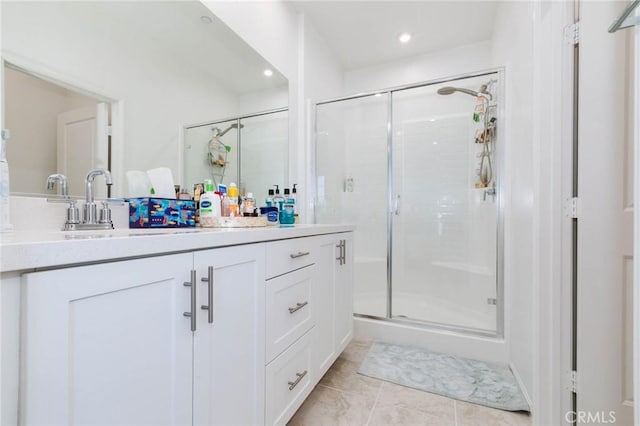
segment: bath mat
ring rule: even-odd
[[[531,411],[512,373],[508,367],[460,357],[434,352],[421,348],[394,345],[374,341],[357,373],[408,387],[433,393],[460,400],[508,411]]]

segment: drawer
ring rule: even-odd
[[[316,266],[311,265],[267,281],[266,288],[266,360],[267,364],[309,330],[314,324],[315,319],[313,313],[315,309],[315,303],[312,297],[312,283],[315,278]]]
[[[268,279],[315,263],[317,240],[311,236],[306,238],[298,238],[272,242],[267,244],[266,259],[266,278]]]
[[[283,353],[267,366],[266,371],[266,425],[284,425],[302,404],[313,388],[311,367],[312,363],[311,340],[312,330],[310,330]]]

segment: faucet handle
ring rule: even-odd
[[[80,223],[80,216],[79,211],[76,200],[66,196],[61,198],[48,198],[46,202],[61,203],[68,203],[69,205],[67,209],[67,218],[65,224],[64,230],[70,229],[69,225],[74,225]]]
[[[100,209],[99,216],[99,223],[104,224],[110,224],[112,223],[111,216],[111,211],[109,207],[109,202],[105,201],[102,201],[102,208]]]

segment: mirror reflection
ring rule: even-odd
[[[97,167],[109,168],[114,176],[112,196],[126,196],[125,171],[168,167],[172,170],[175,182],[184,185],[181,170],[193,167],[181,162],[181,132],[185,124],[209,121],[216,117],[246,116],[250,113],[287,106],[287,80],[198,1],[151,2],[3,2],[2,27],[2,53],[4,61],[4,100],[6,112],[2,127],[12,132],[7,147],[12,193],[54,194],[56,190],[46,190],[46,177],[53,173],[66,173],[69,178],[70,195],[84,196],[84,178],[89,169]],[[238,164],[236,160],[226,171],[237,174]],[[107,195],[101,180],[97,187]],[[263,73],[267,68],[273,72],[268,77]],[[280,168],[288,164],[285,156]],[[233,131],[223,136],[229,139]]]
[[[237,184],[241,197],[251,193],[259,205],[263,205],[269,189],[279,184],[280,188],[289,187],[288,158],[288,112],[286,108],[242,117],[235,119],[192,126],[185,128],[184,145],[184,180],[187,190],[209,178],[216,184],[228,185],[233,182]]]

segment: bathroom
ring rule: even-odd
[[[166,17],[140,11],[118,19],[124,30],[108,44],[99,36],[109,29],[81,21],[71,30],[55,36],[71,14],[32,3],[33,13],[23,16],[23,30],[10,14],[19,4],[2,4],[3,59],[14,66],[110,104],[110,159],[105,158],[113,176],[112,197],[125,195],[126,171],[168,167],[179,184],[187,169],[188,129],[226,128],[237,119],[248,138],[255,113],[286,110],[288,117],[273,127],[289,141],[270,177],[250,176],[261,164],[243,151],[250,143],[237,145],[241,170],[227,169],[261,200],[270,185],[298,186],[299,223],[350,223],[354,225],[354,338],[428,347],[435,351],[509,365],[531,408],[530,424],[571,424],[565,415],[573,410],[599,412],[610,406],[591,384],[616,376],[606,384],[626,394],[623,405],[629,411],[638,382],[632,343],[638,336],[632,253],[611,260],[622,237],[637,231],[594,227],[599,224],[628,223],[589,205],[632,205],[633,173],[634,101],[637,109],[637,28],[622,29],[611,35],[606,29],[628,4],[622,2],[525,2],[173,2],[175,16],[187,15],[187,5],[201,9],[192,26],[223,25],[240,40],[207,45],[216,53],[202,52],[196,40],[184,47],[174,37],[182,28],[167,29]],[[426,170],[416,185],[402,193],[388,188],[403,181],[397,160],[453,147],[433,138],[430,146],[410,145],[409,135],[396,135],[425,120],[473,114],[477,99],[460,92],[438,96],[438,88],[455,87],[476,91],[494,79],[488,90],[496,100],[497,131],[493,161],[496,194],[485,194],[474,182],[480,145],[468,141],[464,170],[469,195],[464,222],[453,224],[466,229],[463,260],[429,257],[432,266],[416,273],[459,277],[459,281],[428,288],[443,294],[426,314],[415,291],[401,274],[410,268],[401,263],[433,248],[426,245],[439,236],[410,228],[432,208],[425,203],[445,190],[431,186],[444,180]],[[42,201],[57,191],[45,192],[45,177],[56,170],[39,170],[32,190],[18,187],[30,179],[24,175],[12,176],[12,220],[16,229],[26,226],[38,230],[60,228],[66,206]],[[339,138],[323,140],[323,135],[336,135],[333,123],[352,138],[346,146],[362,152],[322,163],[322,147],[341,148]],[[339,187],[350,185],[352,192],[326,193],[327,198],[345,194],[335,209],[322,210],[320,176],[330,179],[333,173]],[[567,200],[580,194],[579,221],[585,221],[575,248],[572,242],[575,219],[566,214]],[[17,208],[53,212],[31,224],[15,212]],[[364,159],[377,162],[369,177],[345,162]],[[577,16],[581,22],[579,50],[569,40]],[[569,392],[568,376],[578,365],[578,393]],[[10,173],[22,172],[21,164],[12,160],[11,138],[7,139]],[[252,78],[225,67],[233,62],[238,69],[259,69],[260,76]],[[50,39],[24,36],[28,24],[50,35]],[[111,13],[98,2],[77,13]],[[261,70],[269,65],[278,81],[266,83]],[[578,90],[573,87],[576,54],[581,62]],[[625,141],[615,150],[606,150],[601,140]],[[617,410],[618,424],[632,424],[628,413]],[[598,286],[598,282],[621,282],[614,292]],[[470,285],[480,276],[485,280],[478,295]],[[74,178],[69,185],[79,185],[75,196],[83,197],[82,179]],[[614,358],[613,370],[590,374]],[[154,36],[147,40],[139,27],[142,20]],[[240,132],[233,129],[223,137],[234,143]],[[573,300],[573,286],[590,290]],[[406,44],[397,40],[402,31],[413,36]],[[603,347],[615,349],[609,359],[600,353]],[[379,192],[365,187],[380,178]],[[207,76],[206,69],[218,68],[215,80]],[[605,256],[612,265],[595,268]],[[574,147],[574,133],[586,142]],[[436,160],[424,163],[424,169],[439,165]],[[574,249],[583,255],[573,265]],[[414,215],[403,224],[403,213]],[[400,215],[390,215],[397,203]],[[601,315],[584,314],[600,308]],[[112,206],[115,220],[120,206]],[[612,243],[603,235],[617,236]]]

